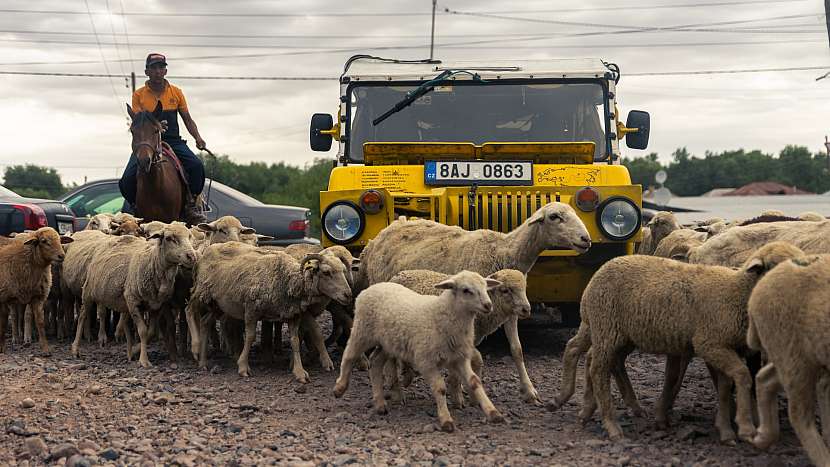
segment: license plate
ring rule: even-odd
[[[64,222],[59,222],[57,223],[58,227],[58,232],[62,235],[69,234],[73,233],[73,225],[72,223]]]
[[[425,161],[425,184],[430,185],[469,185],[473,184],[484,185],[533,185],[533,169],[532,162],[526,161],[517,162],[499,161]]]

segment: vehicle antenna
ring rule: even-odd
[[[437,0],[432,0],[432,16],[431,29],[430,52],[429,59],[432,60],[434,56],[434,46],[435,24],[435,17]],[[825,1],[830,2],[830,0]]]

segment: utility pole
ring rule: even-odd
[[[433,61],[434,53],[434,46],[435,24],[435,17],[437,0],[432,0],[432,14],[431,33],[430,52],[429,59]],[[824,0],[829,4],[830,4],[830,0]]]
[[[830,140],[826,134],[825,137],[825,142],[824,144],[826,148],[828,160],[828,171],[830,171]]]
[[[131,83],[132,93],[135,93],[136,89],[136,76],[134,71],[132,72],[131,73]],[[830,1],[830,0],[826,0],[829,1]]]

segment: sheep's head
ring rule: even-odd
[[[43,227],[35,231],[27,234],[23,243],[35,249],[35,255],[40,257],[44,263],[50,264],[61,263],[64,259],[65,253],[62,245],[73,241],[71,237],[61,236],[53,229],[49,227]]]
[[[172,224],[167,224],[161,229],[152,234],[148,239],[157,241],[162,253],[164,260],[168,264],[173,264],[188,268],[193,268],[198,260],[198,255],[192,244],[192,237],[190,231],[184,225]]]
[[[531,306],[527,296],[527,283],[526,276],[521,271],[510,269],[506,269],[495,272],[486,278],[498,281],[502,284],[488,291],[493,303],[494,309],[499,310],[509,310],[514,313],[520,318],[529,318],[531,313]]]
[[[652,218],[647,225],[650,228],[652,237],[655,244],[659,245],[660,241],[672,232],[681,228],[676,218],[673,213],[665,211],[658,211]]]
[[[143,221],[143,218],[138,218],[128,213],[120,212],[112,216],[112,220],[118,224],[120,224],[126,221],[133,221],[139,224]]]
[[[155,234],[161,231],[167,224],[160,221],[153,221],[141,224],[141,228],[143,231],[146,238],[151,238]]]
[[[560,202],[552,202],[538,209],[526,222],[529,226],[537,226],[542,230],[542,234],[546,239],[548,248],[559,247],[569,248],[582,254],[591,247],[591,238],[584,224],[571,206]]]
[[[343,264],[345,268],[345,273],[347,281],[351,288],[353,285],[353,267],[355,263],[359,264],[359,260],[355,259],[349,250],[340,245],[334,245],[323,250],[321,253],[333,256],[339,259]]]
[[[196,227],[207,234],[209,244],[222,243],[232,241],[241,241],[240,235],[248,235],[256,233],[255,229],[243,226],[239,219],[233,216],[223,216],[215,221],[208,223],[201,223]]]
[[[108,214],[97,214],[92,216],[86,225],[85,230],[97,230],[107,234],[110,234],[112,231],[111,223],[113,219],[112,215]]]
[[[476,273],[464,270],[454,275],[435,285],[435,288],[450,291],[443,294],[449,293],[453,294],[455,301],[461,305],[458,309],[474,313],[489,314],[493,309],[493,303],[488,293],[491,290],[500,286],[501,282],[491,278],[485,278]]]
[[[343,305],[350,305],[352,298],[352,292],[346,277],[346,269],[340,259],[330,254],[315,254],[307,254],[300,263],[304,279],[312,284],[311,288],[318,293],[328,297]]]
[[[746,272],[754,274],[760,277],[767,272],[771,270],[777,265],[790,259],[804,256],[804,252],[797,247],[787,242],[779,241],[775,241],[767,244],[760,248],[747,259],[742,268]]]
[[[142,237],[144,233],[140,225],[136,221],[131,219],[128,219],[119,224],[114,221],[111,224],[112,234],[118,236],[122,236],[129,235],[137,237]]]

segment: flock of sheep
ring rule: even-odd
[[[335,369],[326,345],[347,336],[334,395],[344,395],[354,366],[368,367],[375,412],[386,414],[388,401],[402,401],[402,389],[419,373],[431,387],[441,430],[452,431],[455,425],[447,405],[447,394],[458,407],[465,403],[463,387],[492,423],[504,419],[487,395],[482,379],[483,358],[475,346],[503,326],[520,378],[521,398],[539,406],[542,402],[525,368],[516,322],[530,315],[525,277],[543,250],[566,247],[582,254],[591,247],[591,237],[572,207],[556,202],[545,205],[509,234],[486,230],[469,231],[425,220],[398,219],[381,232],[356,259],[341,246],[292,245],[286,248],[258,246],[259,236],[231,216],[190,228],[180,223],[143,222],[126,214],[92,217],[86,230],[64,238],[48,227],[0,240],[0,351],[4,346],[10,314],[12,338],[17,342],[31,342],[33,320],[43,352],[48,352],[47,330],[63,338],[75,333],[71,352],[78,357],[82,337],[92,338],[92,322],[98,320],[98,344],[105,345],[112,335],[125,338],[127,358],[148,367],[147,343],[157,335],[163,338],[171,360],[187,345],[201,367],[206,367],[210,345],[237,357],[239,375],[250,376],[249,353],[260,328],[262,349],[269,358],[286,322],[292,351],[291,370],[298,382],[309,382],[299,353],[302,341],[316,351],[325,371]],[[830,221],[811,212],[794,219],[773,211],[744,222],[707,221],[683,229],[671,213],[660,212],[646,225],[637,255],[614,258],[596,271],[581,300],[581,326],[564,351],[561,391],[547,407],[555,411],[573,396],[579,356],[587,354],[583,403],[579,416],[588,420],[599,407],[603,424],[612,440],[624,436],[615,416],[609,385],[612,374],[625,403],[637,416],[643,413],[626,372],[625,359],[633,350],[666,355],[665,385],[656,412],[657,426],[665,426],[691,357],[700,357],[707,363],[720,401],[715,424],[722,442],[735,442],[731,413],[733,385],[735,390],[737,436],[763,449],[775,442],[779,434],[776,393],[783,388],[789,397],[789,419],[812,461],[830,466],[830,454],[815,425],[814,408],[818,399],[823,422],[830,423],[830,380],[828,376],[830,321]],[[752,397],[753,378],[745,358],[759,351],[766,365],[754,376],[757,402]],[[331,313],[334,331],[326,342],[316,319],[324,310]]]

